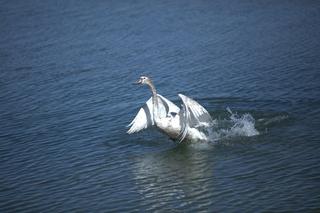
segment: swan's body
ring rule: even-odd
[[[169,136],[171,139],[181,141],[207,140],[207,136],[198,129],[200,126],[207,126],[211,124],[212,118],[205,108],[204,108],[198,103],[192,99],[179,93],[179,95],[183,103],[181,109],[169,100],[157,93],[153,84],[149,78],[142,76],[137,83],[142,84],[147,84],[150,88],[152,92],[152,96],[139,111],[133,121],[129,124],[130,128],[127,132],[129,134],[137,132],[152,126],[156,126],[159,130]]]

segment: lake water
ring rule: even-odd
[[[228,212],[315,212],[320,210],[320,3],[316,1],[283,0],[251,1],[220,0],[154,1],[141,0],[133,1],[46,1],[32,0],[28,1],[1,1],[0,16],[0,200],[0,212]],[[178,145],[154,130],[149,130],[133,135],[126,134],[127,127],[139,109],[151,97],[148,88],[131,85],[142,74],[152,77],[159,93],[180,105],[181,101],[176,94],[181,93],[193,98],[203,105],[217,122],[212,139],[207,143]]]

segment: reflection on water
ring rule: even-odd
[[[211,204],[206,201],[204,204],[201,200],[206,200],[206,198],[211,196],[212,191],[214,191],[214,162],[206,163],[209,154],[208,150],[196,151],[194,149],[187,146],[180,146],[176,148],[159,153],[150,153],[136,159],[136,169],[134,170],[135,180],[138,186],[140,186],[138,190],[143,197],[141,206],[147,206],[149,211],[160,210],[164,209],[169,210],[174,210],[187,208],[191,208],[194,204],[193,200],[197,199],[197,203],[203,207]],[[211,182],[207,180],[211,178]]]

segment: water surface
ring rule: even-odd
[[[218,1],[68,1],[33,1],[2,1],[0,11],[0,117],[1,121],[0,136],[0,206],[1,212],[68,212],[72,211],[109,212],[139,211],[223,212],[296,211],[301,212],[320,211],[320,161],[319,156],[320,70],[320,4],[316,1]],[[181,105],[177,94],[181,93],[193,98],[206,107],[212,116],[219,123],[214,140],[206,144],[178,145],[155,131],[147,131],[133,135],[126,135],[126,126],[134,117],[140,107],[150,96],[148,88],[131,85],[143,73],[153,78],[159,93]],[[227,106],[237,115],[237,122],[233,124]],[[259,134],[246,134],[254,129],[245,129],[251,124]],[[235,124],[240,125],[236,132],[233,128]],[[240,119],[249,114],[251,119]]]

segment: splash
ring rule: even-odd
[[[258,131],[255,127],[255,120],[251,114],[247,113],[240,115],[236,113],[234,113],[228,108],[227,107],[227,112],[229,113],[227,117],[222,119],[217,119],[215,120],[210,128],[207,128],[206,133],[208,136],[209,141],[211,141],[215,142],[224,139],[239,137],[249,137],[259,135]]]

